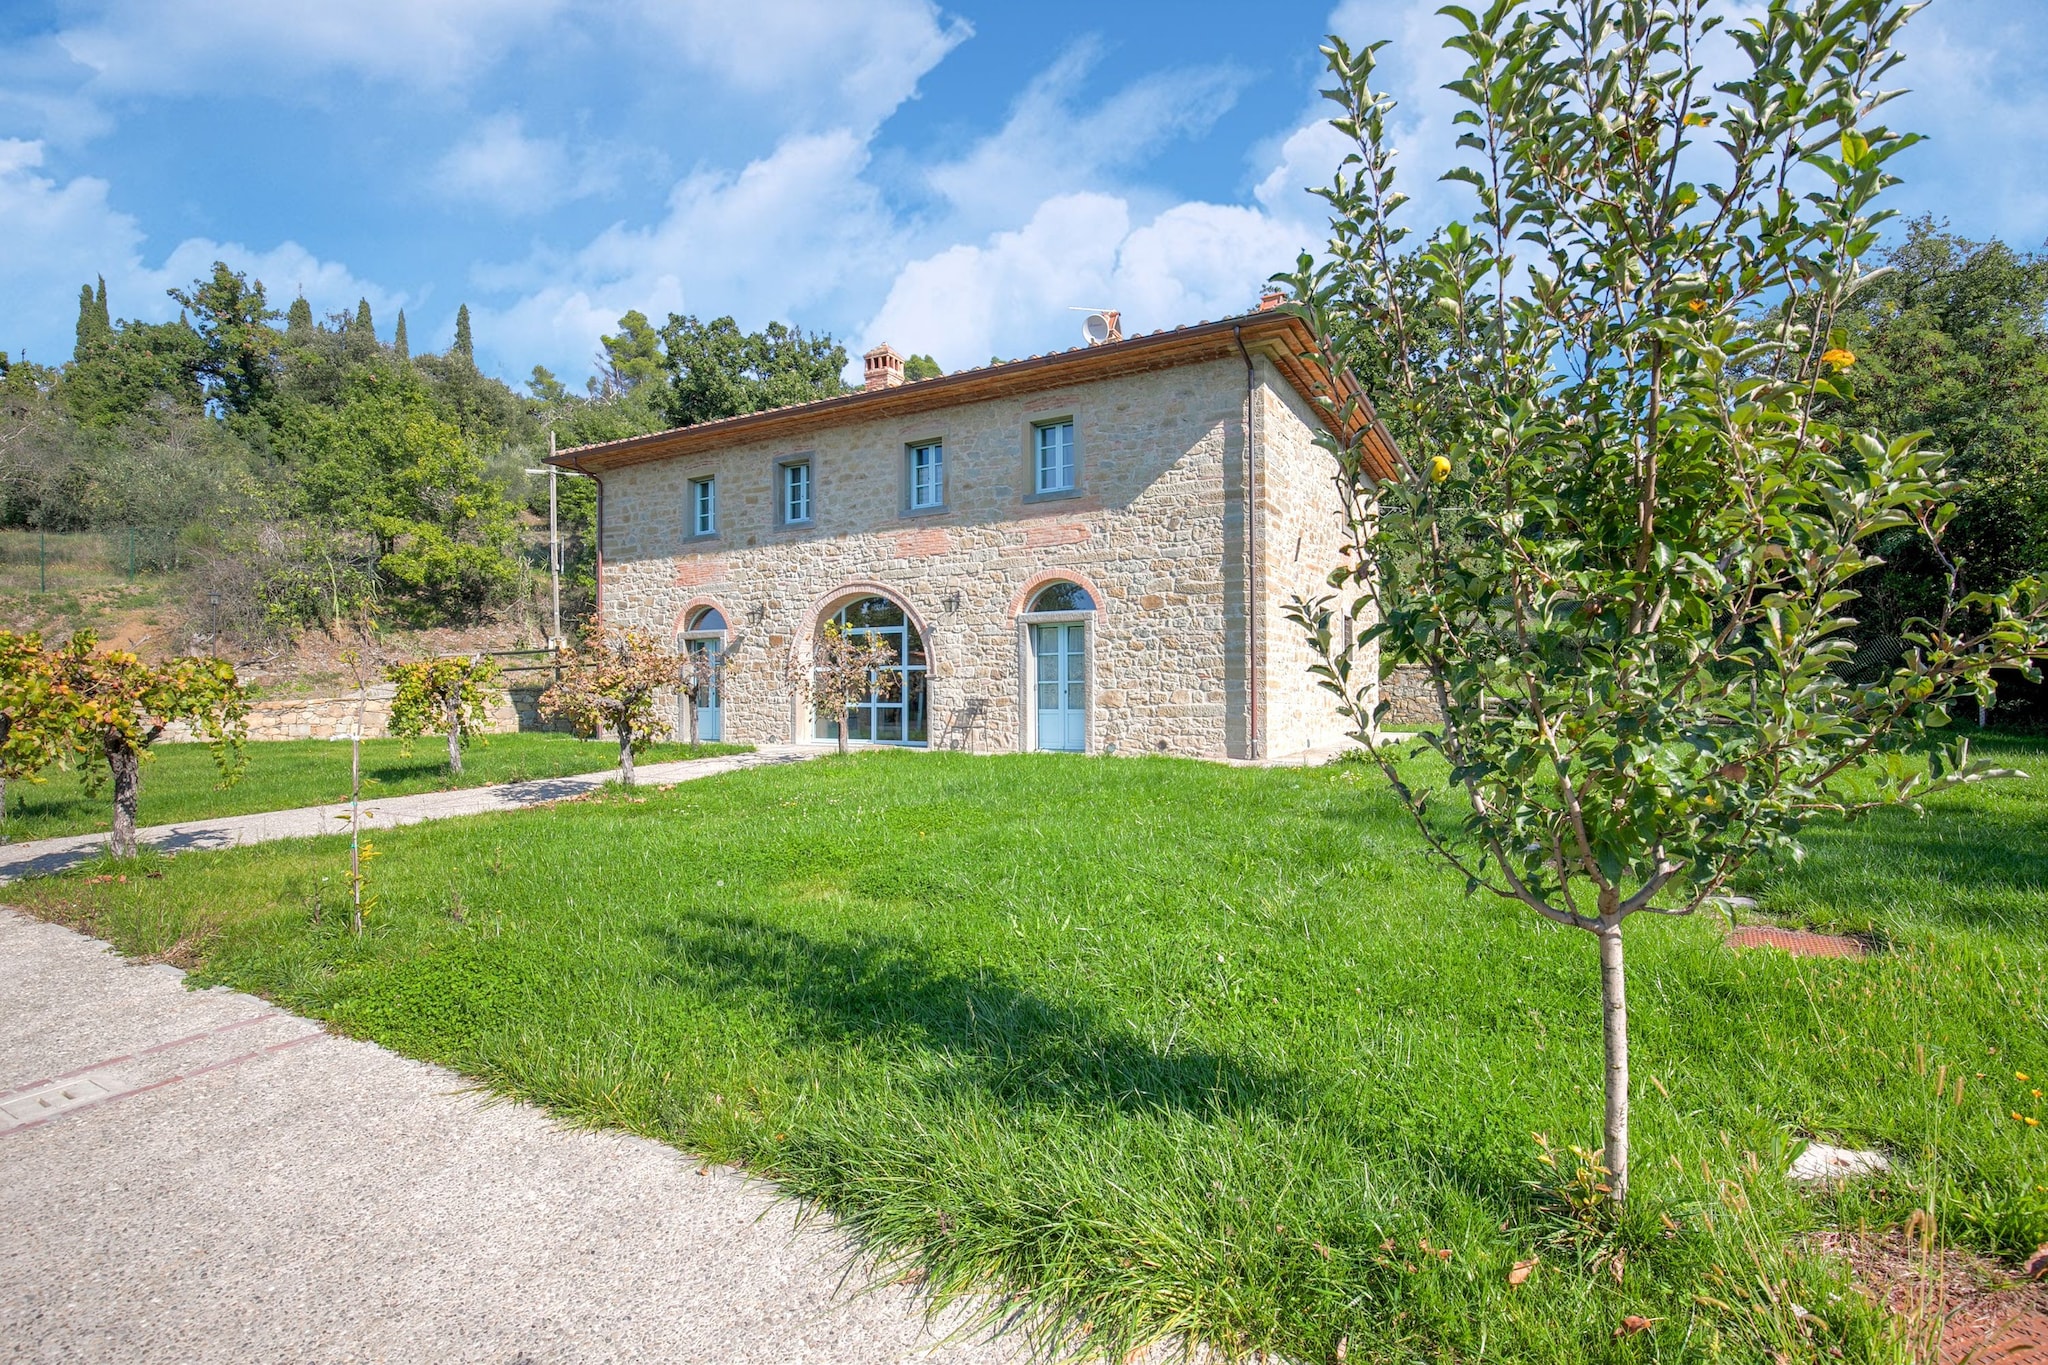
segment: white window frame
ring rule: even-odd
[[[777,503],[779,524],[787,526],[803,526],[812,524],[815,516],[815,468],[809,457],[785,460],[777,465]],[[791,494],[800,474],[801,480],[802,502],[802,515],[793,515]]]
[[[707,538],[717,535],[717,493],[715,475],[690,479],[690,525],[692,538]]]
[[[943,509],[945,505],[945,468],[943,439],[913,442],[906,447],[908,485],[907,507],[910,511],[919,512]],[[929,455],[926,465],[920,469],[920,458]]]
[[[1070,417],[1034,423],[1031,430],[1034,493],[1038,495],[1055,495],[1075,492],[1078,486],[1078,462],[1075,444],[1075,424]],[[1046,437],[1053,432],[1065,432],[1063,468],[1056,468],[1055,473],[1064,473],[1064,482],[1047,482]]]

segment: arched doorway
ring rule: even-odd
[[[721,656],[726,642],[727,622],[716,606],[706,606],[691,612],[682,635],[685,653],[690,665],[683,690],[694,698],[694,731],[686,737],[705,744],[722,740],[722,710],[720,694]]]
[[[1035,592],[1024,615],[1031,658],[1033,729],[1036,749],[1063,752],[1086,752],[1088,732],[1089,623],[1097,605],[1086,589],[1071,581],[1055,581]]]
[[[827,619],[853,639],[879,641],[890,649],[894,661],[888,670],[895,675],[891,684],[872,687],[867,698],[851,707],[847,718],[849,742],[922,746],[928,742],[927,659],[923,636],[899,604],[878,594],[849,601]],[[818,740],[837,740],[839,718],[819,714],[813,733]]]

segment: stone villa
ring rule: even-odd
[[[849,739],[864,743],[1239,758],[1275,757],[1344,742],[1334,699],[1309,677],[1310,650],[1283,612],[1292,595],[1324,593],[1343,534],[1330,457],[1313,443],[1318,421],[1311,395],[1330,382],[1311,361],[1307,328],[1269,303],[1259,313],[1134,337],[910,383],[888,346],[868,352],[862,392],[563,452],[554,461],[599,483],[599,610],[606,621],[679,639],[717,658],[719,685],[701,698],[699,734],[753,742],[834,741],[838,719],[814,715],[789,673],[828,621],[893,646],[896,674],[850,716]]]

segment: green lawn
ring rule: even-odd
[[[324,740],[250,742],[247,765],[236,783],[223,788],[210,751],[202,744],[157,745],[142,769],[140,819],[144,826],[347,801],[350,788],[350,745]],[[426,736],[405,756],[399,740],[368,740],[363,744],[364,795],[376,798],[599,771],[617,764],[617,743],[548,733],[519,733],[477,738],[465,751],[461,778],[448,773],[445,738]],[[13,842],[105,830],[111,825],[111,796],[103,782],[98,794],[88,794],[82,772],[48,772],[44,783],[8,782],[4,836]],[[751,745],[673,745],[654,746],[640,761],[656,762],[746,751]]]
[[[841,1214],[888,1259],[942,1292],[998,1285],[1109,1352],[1168,1333],[1301,1359],[1555,1361],[1904,1359],[1892,1330],[1804,1235],[1831,1226],[1886,1227],[1931,1201],[1945,1236],[2009,1259],[2048,1235],[2048,1131],[2009,1116],[2048,1117],[2034,1089],[2048,1062],[2048,779],[1943,797],[1924,821],[1900,812],[1820,835],[1806,865],[1761,879],[1756,894],[1794,921],[1874,930],[1892,950],[1862,962],[1729,953],[1712,919],[1630,921],[1637,1124],[1634,1198],[1619,1228],[1581,1227],[1559,1197],[1576,1162],[1540,1163],[1537,1133],[1559,1148],[1598,1141],[1599,1024],[1593,940],[1481,898],[1425,863],[1379,778],[1363,765],[1261,771],[1177,761],[870,753],[538,810],[380,832],[369,931],[353,941],[340,914],[346,846],[334,839],[151,860],[163,878],[91,883],[84,873],[8,888],[8,898],[140,952],[199,964],[198,981],[230,983],[582,1121],[643,1132],[765,1175]],[[1884,1146],[1900,1163],[1894,1175],[1838,1196],[1794,1193],[1778,1174],[1805,1134]],[[2040,773],[2048,745],[2008,741],[1996,749]],[[1541,1257],[1519,1288],[1509,1268]]]

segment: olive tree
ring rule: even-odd
[[[853,706],[876,694],[892,695],[900,681],[895,650],[888,642],[871,636],[859,637],[830,621],[822,629],[807,661],[793,649],[788,660],[791,689],[807,697],[819,713],[837,718],[837,752],[848,753],[849,712]]]
[[[606,626],[592,633],[579,650],[563,652],[563,676],[540,696],[539,707],[543,716],[564,718],[578,734],[589,737],[609,728],[619,741],[621,783],[634,785],[634,756],[669,733],[669,725],[657,714],[656,695],[677,685],[686,668],[684,658],[643,631]]]
[[[98,650],[94,633],[80,630],[53,658],[56,683],[68,695],[72,728],[68,745],[106,768],[87,767],[88,782],[111,778],[113,809],[109,850],[117,857],[135,856],[141,767],[152,747],[172,722],[185,721],[208,739],[224,785],[240,777],[248,697],[231,664],[218,658],[181,657],[150,665],[128,650]]]
[[[4,831],[6,786],[13,779],[36,781],[44,768],[59,761],[78,726],[77,710],[71,692],[59,683],[53,655],[44,648],[39,634],[0,631],[0,831]]]
[[[1876,679],[1845,669],[1860,577],[1876,566],[1875,540],[1907,529],[1938,558],[1953,511],[1939,453],[1912,434],[1850,430],[1824,418],[1856,373],[1838,322],[1871,273],[1889,161],[1915,139],[1878,121],[1910,5],[1897,0],[1777,0],[1736,24],[1717,0],[1498,0],[1480,13],[1447,6],[1467,68],[1452,84],[1471,212],[1418,244],[1405,245],[1388,124],[1394,103],[1374,85],[1375,47],[1325,46],[1348,157],[1324,195],[1332,209],[1328,249],[1286,276],[1329,374],[1357,373],[1322,397],[1351,534],[1329,596],[1293,605],[1324,661],[1317,667],[1436,855],[1467,882],[1596,940],[1605,1029],[1605,1161],[1615,1202],[1628,1188],[1629,1092],[1623,926],[1635,914],[1692,914],[1753,857],[1798,853],[1801,826],[2001,774],[1944,734],[1950,709],[1989,694],[1994,667],[2031,668],[2045,646],[2041,585],[2027,581],[2003,597],[1963,592],[1952,560],[1939,610],[1906,623],[1906,654]],[[1442,710],[1440,779],[1388,746],[1374,722],[1378,658],[1426,668]]]
[[[423,734],[442,733],[446,734],[450,771],[459,776],[462,772],[462,750],[471,735],[489,727],[489,710],[502,694],[499,671],[494,661],[482,654],[407,661],[386,666],[385,678],[396,685],[387,732],[408,742]]]

